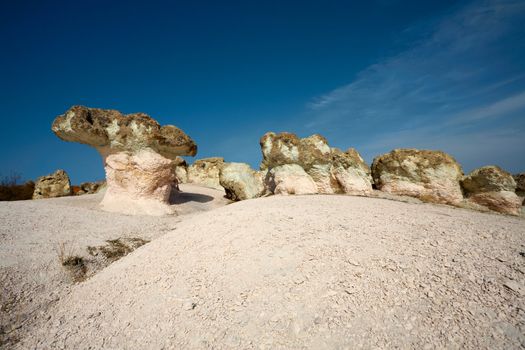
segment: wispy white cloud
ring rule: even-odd
[[[511,96],[506,97],[487,105],[466,110],[452,116],[448,119],[447,125],[454,125],[475,122],[498,117],[505,116],[516,111],[521,111],[525,109],[525,91],[524,91]],[[525,118],[525,114],[524,112],[523,118]]]
[[[351,82],[312,100],[308,105],[304,123],[306,132],[321,132],[337,143],[368,147],[372,141],[382,137],[383,152],[396,147],[396,141],[387,146],[388,135],[402,135],[403,144],[427,148],[438,148],[444,144],[438,140],[447,139],[463,154],[467,154],[463,148],[474,148],[474,144],[461,145],[462,136],[471,140],[491,135],[502,143],[497,149],[502,149],[510,138],[495,136],[495,130],[501,130],[513,123],[514,127],[525,128],[525,122],[514,123],[519,118],[525,119],[525,40],[525,2],[518,0],[489,0],[485,1],[474,1],[437,20],[432,26],[422,24],[407,31],[426,31],[426,35],[403,51],[365,69]],[[430,137],[438,133],[441,138]],[[492,123],[496,121],[500,124],[495,127]],[[460,128],[465,135],[458,134]]]
[[[488,88],[501,89],[510,84],[525,81],[523,72],[524,64],[518,61],[524,57],[503,57],[525,47],[520,41],[516,40],[513,48],[497,42],[517,29],[512,25],[525,14],[525,3],[521,1],[476,1],[468,6],[442,19],[427,38],[415,44],[412,48],[377,64],[371,66],[359,74],[356,80],[315,99],[307,106],[312,110],[311,127],[325,124],[344,117],[360,119],[375,116],[385,119],[397,116],[415,109],[434,104],[446,110],[472,103],[471,99],[487,93]],[[434,110],[418,111],[428,113]]]

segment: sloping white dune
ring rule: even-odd
[[[18,348],[123,349],[240,348],[248,349],[303,348],[319,349],[324,348],[516,348],[525,345],[524,303],[525,239],[525,223],[523,219],[426,204],[404,203],[381,199],[344,196],[316,196],[276,196],[240,202],[189,217],[176,225],[176,229],[140,248],[84,282],[74,286],[69,294],[57,302],[46,315],[39,317],[33,328],[18,344]]]

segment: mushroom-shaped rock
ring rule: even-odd
[[[220,170],[220,184],[225,190],[227,199],[228,198],[235,201],[251,199],[259,197],[264,194],[265,190],[263,182],[263,175],[259,172],[252,169],[248,164],[242,163],[224,163]]]
[[[52,174],[46,175],[38,178],[35,184],[33,195],[33,199],[51,198],[71,195],[72,191],[69,177],[64,170],[57,170]]]
[[[511,174],[496,166],[486,166],[474,170],[462,180],[461,184],[466,196],[468,200],[472,202],[498,212],[508,214],[519,215],[522,201],[515,192],[516,188],[516,183]]]
[[[106,172],[107,189],[101,205],[104,210],[132,214],[162,215],[174,212],[168,201],[172,184],[175,178],[172,167],[172,160],[181,155],[195,156],[197,147],[193,140],[181,130],[172,125],[160,126],[154,119],[143,113],[124,115],[117,111],[74,106],[64,114],[57,117],[53,123],[52,130],[58,137],[66,141],[78,142],[95,147],[102,155]]]
[[[311,177],[306,173],[302,167],[296,164],[287,164],[279,166],[273,168],[267,173],[265,181],[266,188],[271,192],[275,194],[290,195],[314,194],[317,193],[317,186]]]
[[[416,197],[424,201],[456,205],[462,202],[463,198],[460,185],[460,181],[463,175],[461,167],[454,158],[443,152],[439,151],[408,149],[397,149],[375,158],[372,165],[372,174],[375,184],[379,190],[394,194]]]
[[[283,165],[292,164],[300,165],[315,183],[317,187],[316,193],[324,193],[369,194],[372,190],[370,170],[357,151],[350,149],[346,152],[330,147],[327,141],[323,136],[316,134],[302,139],[291,133],[278,133],[268,132],[261,138],[260,142],[263,158],[260,169],[267,170]]]
[[[224,158],[220,157],[212,157],[210,158],[205,158],[197,160],[191,165],[187,169],[187,175],[189,183],[199,184],[207,187],[214,188],[219,190],[223,190],[223,188],[220,184],[219,178],[220,170],[224,163]]]

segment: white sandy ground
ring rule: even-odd
[[[154,240],[84,281],[67,288],[62,284],[44,288],[54,295],[47,307],[42,307],[17,331],[20,341],[14,348],[62,349],[136,349],[231,348],[253,349],[300,348],[424,348],[519,348],[525,345],[525,219],[428,204],[407,203],[375,198],[312,195],[283,197],[275,196],[240,202],[197,214],[170,218],[127,217],[101,212],[83,204],[84,197],[50,200],[41,205],[38,201],[1,204],[2,236],[1,261],[11,261],[11,267],[32,266],[29,274],[53,281],[60,272],[56,256],[49,252],[51,241],[72,238],[81,247],[128,233]],[[17,287],[21,295],[32,284],[5,284],[9,267],[2,267],[2,288]],[[33,277],[19,276],[26,281]]]
[[[102,246],[106,240],[129,237],[152,240],[174,229],[185,216],[225,205],[229,202],[221,191],[188,184],[180,186],[182,191],[174,201],[180,215],[169,217],[129,216],[101,211],[99,205],[104,193],[71,197],[11,202],[0,202],[0,348],[2,343],[2,333],[8,332],[7,338],[17,338],[18,328],[24,326],[35,316],[46,311],[48,306],[70,290],[72,280],[59,263],[58,252],[60,244],[64,244],[66,254],[90,257],[86,250],[88,246]]]

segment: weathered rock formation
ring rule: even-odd
[[[522,201],[515,193],[516,187],[516,183],[511,174],[496,166],[484,166],[473,171],[461,181],[461,185],[468,200],[474,203],[488,208],[501,213],[516,215],[520,214]]]
[[[220,184],[219,176],[220,174],[220,170],[224,163],[224,158],[220,157],[214,157],[210,158],[205,158],[197,160],[191,165],[187,169],[187,175],[189,183],[199,184],[207,187],[214,188],[219,190],[223,190],[223,188]]]
[[[220,184],[225,190],[227,199],[228,198],[235,201],[257,198],[264,194],[265,190],[262,173],[254,170],[247,164],[243,163],[224,163],[220,170]]]
[[[187,163],[186,160],[181,157],[176,157],[173,161],[172,166],[178,183],[187,183],[188,181]]]
[[[95,147],[100,153],[103,159],[106,172],[107,190],[101,205],[104,210],[132,214],[164,215],[173,211],[168,201],[175,176],[172,169],[172,160],[181,155],[195,156],[198,147],[183,131],[172,125],[160,126],[154,119],[143,113],[124,115],[117,111],[74,106],[64,114],[57,117],[53,123],[52,130],[58,137],[66,141],[78,142]]]
[[[277,134],[270,132],[261,137],[260,143],[263,156],[261,170],[270,170],[283,165],[297,165],[302,168],[304,173],[314,182],[316,188],[313,193],[340,193],[366,195],[372,192],[372,181],[369,168],[356,150],[352,149],[344,152],[336,148],[331,148],[324,137],[316,134],[302,139],[291,133],[283,133]],[[295,167],[282,169],[277,171],[281,181],[290,184],[289,180],[282,178],[288,174],[296,179],[301,177],[302,181],[301,189],[311,194],[311,189],[307,190],[305,176]],[[276,174],[270,174],[271,179]]]
[[[97,182],[86,182],[82,183],[78,186],[71,186],[73,195],[77,195],[92,194],[96,193],[100,190],[106,185],[105,181],[101,181]]]
[[[397,149],[375,158],[372,165],[372,175],[376,186],[379,190],[394,194],[416,197],[424,201],[456,205],[462,202],[463,197],[460,185],[460,181],[463,175],[462,168],[452,156],[440,151],[408,149]]]
[[[525,205],[525,173],[521,173],[513,176],[514,179],[516,183],[516,193],[522,200],[522,205]]]
[[[292,194],[298,195],[318,193],[318,189],[316,184],[310,176],[305,171],[302,167],[296,164],[285,164],[273,168],[267,173],[265,181],[266,188],[272,193],[275,194],[287,195]]]
[[[64,170],[57,170],[52,174],[40,177],[36,181],[34,190],[33,195],[33,199],[51,198],[71,195],[71,186],[69,177]]]
[[[106,186],[106,182],[104,181],[99,181],[97,182],[87,182],[81,183],[80,187],[81,191],[85,194],[92,194],[96,193]]]

